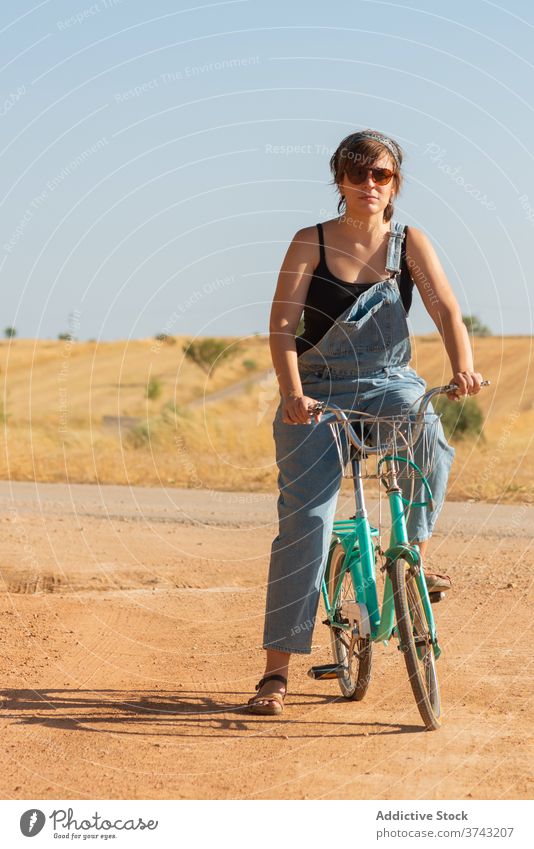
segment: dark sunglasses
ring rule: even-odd
[[[368,173],[371,172],[373,181],[378,185],[383,186],[388,184],[391,180],[394,174],[392,170],[385,168],[370,168],[363,166],[354,165],[346,170],[349,181],[357,185],[363,183],[367,178]]]

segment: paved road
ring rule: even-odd
[[[228,527],[265,527],[277,524],[276,506],[277,492],[227,492],[205,489],[157,488],[145,487],[51,484],[20,482],[0,482],[0,510],[15,509],[18,514],[72,515],[115,518],[152,522],[161,522]],[[456,533],[502,537],[534,537],[534,507],[521,503],[504,505],[470,502],[449,502],[444,506],[435,534]],[[354,511],[350,491],[341,494],[338,505],[338,516],[347,518]],[[377,518],[377,501],[369,498],[370,520]]]
[[[205,404],[214,402],[225,399],[244,392],[247,387],[259,382],[272,376],[274,380],[274,370],[270,368],[260,372],[252,373],[247,377],[221,389],[208,394],[204,395],[189,402],[187,406],[192,407],[204,406]]]

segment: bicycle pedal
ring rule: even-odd
[[[336,679],[345,675],[347,671],[347,667],[337,664],[325,664],[312,667],[308,670],[308,676],[315,680],[323,680]]]
[[[429,595],[430,602],[433,604],[438,603],[444,599],[445,597],[445,592],[430,592]]]

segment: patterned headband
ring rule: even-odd
[[[400,167],[400,162],[398,154],[391,139],[384,135],[371,131],[364,130],[356,133],[351,138],[351,140],[363,139],[367,138],[377,140],[387,148],[391,154],[397,166]]]

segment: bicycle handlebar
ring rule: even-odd
[[[439,394],[446,394],[458,388],[458,384],[452,383],[431,389],[425,393],[411,405],[410,410],[414,407],[417,402],[420,401],[419,408],[417,412],[418,416],[423,414],[425,412],[432,397]],[[480,386],[489,386],[491,382],[488,380],[482,380]]]
[[[418,440],[425,421],[424,415],[431,400],[436,395],[448,393],[458,388],[456,383],[449,384],[432,388],[425,393],[412,404],[407,413],[408,416],[415,405],[419,402],[419,407],[415,415],[414,430],[412,439],[414,444]],[[359,439],[350,423],[345,411],[334,405],[328,405],[324,402],[317,402],[315,406],[309,410],[312,415],[321,412],[331,412],[335,414],[337,419],[348,423],[348,432],[351,444],[367,453],[378,454],[388,446],[369,446]],[[372,422],[373,416],[357,411],[351,411],[363,420],[367,419]],[[481,386],[491,386],[490,380],[482,380]]]

